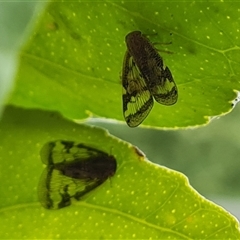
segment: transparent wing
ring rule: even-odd
[[[122,95],[123,105],[123,114],[127,124],[131,127],[135,127],[139,125],[147,116],[151,110],[153,106],[153,99],[145,81],[145,80],[136,65],[132,57],[127,50],[124,58],[122,75],[123,97]]]
[[[170,71],[167,66],[165,69],[159,67],[155,69],[156,72],[155,77],[156,75],[155,83],[151,88],[151,92],[156,101],[164,105],[172,105],[176,103],[178,98],[178,94],[177,87]]]

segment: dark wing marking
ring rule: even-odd
[[[127,50],[126,52],[123,65],[122,78],[123,94],[122,99],[123,97],[123,114],[125,119],[127,123],[130,127],[135,127],[139,125],[147,116],[151,110],[153,106],[153,99],[145,81],[145,80],[140,72],[133,59],[133,58]]]
[[[172,105],[176,103],[178,98],[178,94],[177,87],[174,81],[171,73],[167,66],[165,69],[159,68],[155,69],[156,75],[155,85],[151,88],[151,92],[156,101],[164,105]]]

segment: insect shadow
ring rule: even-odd
[[[81,200],[82,197],[103,183],[115,174],[117,168],[117,164],[116,160],[113,156],[95,148],[86,145],[82,143],[78,143],[71,141],[58,140],[46,143],[42,148],[40,154],[43,163],[47,165],[41,176],[38,188],[38,195],[40,203],[47,209],[59,209],[71,205],[71,199]]]

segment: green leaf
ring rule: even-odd
[[[164,51],[170,51],[174,54],[160,53],[173,75],[179,91],[179,100],[174,106],[164,106],[155,102],[153,109],[143,124],[163,128],[173,128],[195,126],[206,124],[212,116],[221,115],[232,110],[232,102],[236,96],[235,90],[240,89],[239,78],[239,57],[240,53],[238,45],[239,13],[239,2],[172,2],[131,2],[101,1],[94,4],[87,2],[57,2],[50,3],[41,17],[28,43],[22,52],[20,65],[15,89],[9,103],[30,108],[39,108],[49,110],[58,110],[69,119],[83,119],[92,115],[123,121],[120,77],[123,58],[126,48],[124,41],[126,34],[134,30],[139,30],[148,35],[152,42],[173,43],[169,45],[158,46]],[[154,31],[158,35],[151,35]]]
[[[140,30],[146,34],[157,33],[158,35],[148,35],[152,42],[166,42],[173,41],[171,45],[161,46],[162,50],[174,52],[171,54],[160,52],[166,65],[170,68],[179,89],[179,99],[177,105],[165,107],[157,103],[144,124],[159,127],[181,127],[194,126],[206,123],[210,117],[231,111],[231,102],[236,96],[233,90],[239,90],[239,72],[239,53],[238,42],[239,16],[237,3],[222,3],[130,2],[102,2],[93,3],[83,2],[53,2],[48,5],[43,14],[39,13],[39,20],[29,40],[22,51],[15,89],[8,103],[27,108],[37,108],[43,110],[26,110],[14,107],[7,108],[0,123],[0,178],[1,182],[0,209],[0,238],[89,238],[129,238],[234,239],[240,238],[239,225],[235,218],[220,207],[206,200],[191,188],[185,176],[169,169],[148,162],[136,148],[129,144],[113,137],[101,129],[76,124],[49,110],[61,112],[65,117],[72,119],[82,119],[92,114],[122,121],[121,85],[119,76],[121,71],[123,56],[126,50],[124,38],[127,33],[134,30]],[[40,160],[39,151],[46,142],[59,139],[69,140],[89,144],[116,157],[118,165],[116,174],[110,179],[70,206],[60,210],[52,211],[43,209],[37,199],[37,187],[41,173],[44,167]],[[4,34],[4,40],[9,40]]]
[[[101,129],[84,125],[79,125],[62,118],[59,114],[35,110],[24,110],[13,107],[7,107],[0,125],[0,166],[1,172],[0,179],[1,183],[0,190],[0,237],[7,239],[59,238],[64,239],[68,238],[85,239],[128,239],[132,238],[141,239],[149,238],[161,239],[240,239],[239,226],[235,218],[220,207],[210,202],[201,196],[190,186],[186,177],[180,173],[149,162],[137,148],[110,135],[105,131]],[[71,206],[58,210],[47,210],[42,208],[37,198],[37,186],[43,167],[40,159],[39,152],[44,143],[57,139],[71,140],[88,144],[113,155],[117,161],[117,171],[113,177],[92,191],[80,201],[73,202]]]

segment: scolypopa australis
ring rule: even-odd
[[[127,50],[125,54],[122,73],[123,99],[123,112],[125,120],[130,127],[135,127],[142,123],[143,120],[147,117],[153,106],[153,98],[159,103],[166,105],[172,105],[177,102],[178,94],[177,87],[174,81],[171,73],[168,67],[164,68],[163,61],[157,50],[143,34],[139,31],[133,31],[127,35],[125,39],[127,47]]]
[[[116,159],[112,156],[104,152],[89,146],[71,141],[58,140],[51,142],[45,144],[41,150],[40,154],[43,163],[47,165],[40,179],[38,191],[39,200],[43,207],[50,209],[59,209],[70,205],[73,198],[79,200],[86,194],[97,187],[115,174],[117,166]]]

